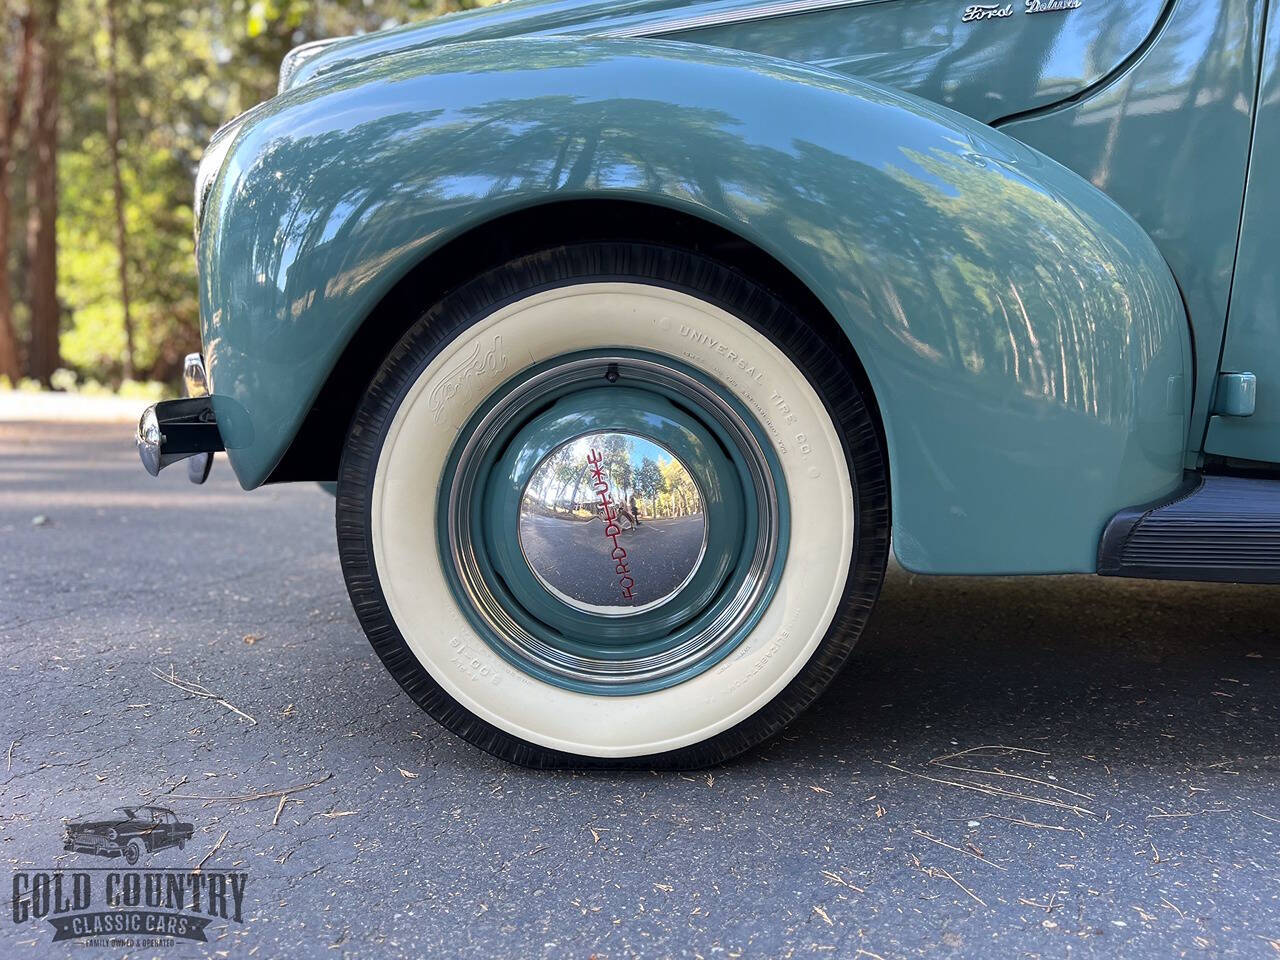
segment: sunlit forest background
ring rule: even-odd
[[[313,39],[375,30],[489,2],[485,0],[213,0],[191,6],[171,0],[0,0],[0,340],[0,386],[152,394],[180,376],[182,357],[200,346],[192,231],[192,180],[203,146],[219,124],[275,93],[279,63],[291,46]]]

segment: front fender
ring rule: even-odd
[[[865,366],[883,418],[891,467],[895,550],[905,566],[925,572],[1092,571],[1101,528],[1117,509],[1165,495],[1181,481],[1189,393],[1189,329],[1172,277],[1150,240],[1126,214],[1083,180],[1037,152],[964,116],[905,94],[783,61],[683,44],[655,41],[528,38],[461,44],[399,55],[322,79],[268,102],[239,131],[207,204],[200,240],[201,312],[214,404],[232,465],[246,489],[260,484],[280,459],[350,336],[397,280],[453,237],[501,214],[548,201],[602,197],[660,204],[715,222],[770,253],[807,285],[838,321]]]

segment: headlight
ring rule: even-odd
[[[118,832],[113,828],[109,828],[106,833],[107,838],[112,841],[116,840],[118,836]]]
[[[316,40],[302,44],[290,50],[282,59],[279,75],[277,94],[282,93],[289,89],[290,82],[301,66],[332,44],[343,38],[339,37]]]
[[[200,161],[195,180],[195,192],[193,208],[196,235],[199,235],[204,204],[237,133],[245,121],[247,114],[241,114],[218,129],[213,136]]]

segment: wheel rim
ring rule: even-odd
[[[476,411],[451,452],[437,512],[437,536],[447,579],[463,613],[490,647],[520,671],[569,690],[606,695],[642,694],[686,681],[722,661],[753,628],[768,605],[784,566],[789,532],[788,500],[781,468],[760,424],[727,389],[672,358],[643,352],[614,350],[573,354],[538,365],[500,387]],[[643,506],[640,525],[628,527],[631,495]],[[646,459],[658,469],[657,484]]]

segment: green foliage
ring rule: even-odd
[[[185,353],[198,348],[198,310],[194,277],[189,175],[186,166],[169,151],[140,145],[127,151],[123,173],[133,315],[138,369],[159,371],[163,378],[174,376]],[[62,175],[63,200],[59,236],[60,294],[71,315],[62,337],[63,360],[82,372],[114,378],[119,376],[125,341],[118,275],[118,264],[105,138],[93,133],[82,141],[80,150],[64,156]]]
[[[198,306],[192,235],[192,179],[205,143],[219,124],[274,93],[280,60],[292,46],[312,39],[376,30],[479,4],[473,0],[207,0],[199,6],[176,5],[169,0],[117,0],[122,179],[124,188],[131,315],[135,332],[137,374],[145,379],[177,382],[183,356],[199,347]],[[83,393],[94,383],[122,386],[125,339],[106,124],[108,42],[105,0],[63,0],[59,22],[62,39],[62,129],[59,153],[59,295],[63,305],[61,356]],[[15,152],[12,262],[0,266],[13,278],[19,336],[25,333],[22,245],[28,160],[20,142]],[[153,384],[129,385],[131,391],[155,392]]]

